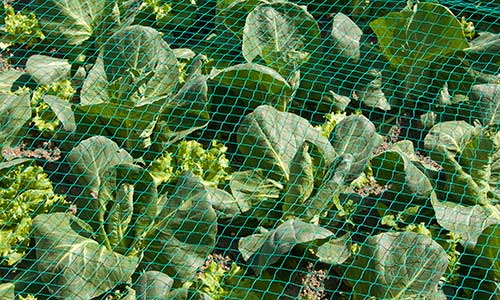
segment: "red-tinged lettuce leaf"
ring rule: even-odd
[[[119,285],[130,281],[139,261],[138,257],[126,256],[115,253],[87,237],[92,234],[90,227],[81,220],[69,214],[64,213],[41,214],[33,220],[33,236],[36,242],[35,246],[37,261],[35,265],[40,275],[40,279],[54,296],[64,299],[78,299],[87,300],[101,295]]]
[[[211,205],[208,192],[198,177],[185,173],[179,179],[174,191],[168,198],[163,200],[161,210],[152,229],[146,237],[143,264],[147,270],[155,270],[163,272],[173,278],[177,284],[194,277],[198,268],[203,265],[208,255],[215,247],[217,228],[217,216]]]
[[[361,247],[354,260],[347,268],[344,274],[349,284],[353,287],[352,292],[353,299],[357,300],[370,298],[383,299],[424,299],[443,300],[447,298],[439,287],[439,283],[448,265],[447,254],[440,245],[427,236],[411,232],[388,232],[369,237]]]

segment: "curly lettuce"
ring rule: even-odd
[[[0,170],[0,264],[12,265],[19,261],[24,255],[29,242],[29,236],[32,220],[36,215],[48,212],[56,205],[64,203],[64,198],[54,193],[52,184],[46,174],[41,167],[30,165],[20,164],[8,169]]]
[[[45,38],[45,36],[40,29],[38,21],[35,15],[32,13],[15,12],[13,7],[5,3],[4,8],[5,15],[4,20],[4,24],[1,26],[2,44],[2,48],[6,48],[14,43],[21,43],[31,45],[37,43]]]
[[[205,184],[212,186],[217,186],[228,177],[229,161],[225,155],[227,148],[223,144],[213,141],[210,148],[204,149],[202,144],[192,140],[184,140],[167,151],[161,156],[150,164],[148,170],[151,174],[158,185],[164,183],[169,182],[174,180],[184,172],[190,172],[194,175],[202,179]]]
[[[61,122],[49,106],[43,99],[46,95],[56,96],[61,99],[66,101],[70,101],[76,91],[69,80],[62,80],[55,82],[39,86],[33,92],[31,103],[33,114],[32,123],[39,131],[54,131],[61,123]]]

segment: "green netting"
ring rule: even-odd
[[[499,1],[255,0],[3,0],[0,11],[0,299],[92,299],[96,300],[221,299],[422,299],[500,299],[500,5]]]

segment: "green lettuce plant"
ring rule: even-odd
[[[46,213],[58,208],[61,209],[65,204],[64,197],[59,195],[55,194],[52,184],[47,175],[41,167],[30,163],[28,159],[15,159],[17,160],[0,162],[0,225],[0,261],[2,265],[13,265],[23,258],[29,245],[29,238],[33,220],[38,215]]]

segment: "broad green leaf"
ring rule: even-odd
[[[156,271],[148,271],[141,273],[137,281],[134,285],[137,295],[137,300],[160,300],[165,299],[165,297],[169,292],[173,285],[174,280],[166,274]]]
[[[307,61],[312,52],[317,49],[318,44],[316,39],[319,38],[320,33],[318,25],[311,14],[309,14],[304,6],[299,5],[287,2],[279,2],[260,5],[250,12],[246,19],[245,26],[243,32],[242,53],[246,60],[251,63],[259,56],[265,61],[267,65],[277,70],[292,70]]]
[[[490,125],[500,125],[500,84],[481,84],[477,85],[473,85],[470,96],[470,100],[475,103],[475,108],[474,113],[483,126]]]
[[[334,51],[342,56],[346,57],[356,62],[360,59],[360,40],[363,33],[361,29],[347,16],[339,12],[334,16],[332,25],[331,36]]]
[[[308,205],[307,200],[313,191],[314,187],[314,178],[313,161],[309,153],[309,146],[307,142],[304,142],[298,150],[290,165],[290,179],[286,186],[286,191],[282,208],[285,215],[297,216],[301,215]]]
[[[428,2],[421,2],[410,8],[408,8],[400,12],[393,12],[383,17],[371,22],[370,26],[375,33],[382,48],[383,53],[392,65],[396,67],[401,67],[407,72],[415,66],[423,67],[436,58],[449,55],[469,47],[459,20],[453,15],[449,9],[440,4]]]
[[[353,262],[349,265],[344,274],[349,283],[353,288],[352,294],[354,299],[367,299],[372,297],[378,299],[446,299],[439,287],[440,280],[448,265],[447,255],[443,248],[429,237],[411,232],[388,232],[369,237],[362,245]]]
[[[273,264],[282,258],[291,251],[294,246],[328,238],[334,234],[332,232],[317,225],[306,223],[296,219],[292,219],[283,223],[275,229],[264,234],[264,236],[258,234],[255,238],[258,240],[257,244],[254,240],[254,235],[240,239],[238,248],[246,253],[242,255],[248,259],[252,267],[260,273],[265,268]],[[250,247],[249,244],[255,245]]]
[[[339,199],[339,194],[347,189],[347,179],[350,174],[350,171],[352,167],[353,157],[349,154],[338,156],[334,162],[330,166],[323,179],[317,189],[316,193],[304,201],[303,209],[295,215],[308,222],[319,223],[320,218],[325,216],[331,208],[338,210],[343,209]]]
[[[63,299],[89,299],[99,296],[120,284],[126,283],[130,281],[138,263],[138,258],[123,256],[107,249],[93,240],[85,237],[81,234],[89,235],[88,231],[84,234],[86,226],[80,227],[82,221],[71,215],[63,213],[41,214],[33,219],[33,236],[36,242],[37,267],[42,281],[46,284],[53,295]]]
[[[88,73],[86,79],[84,80],[82,88],[80,94],[80,105],[84,106],[88,105],[95,104],[105,103],[109,101],[109,97],[107,89],[108,83],[105,72],[104,68],[104,64],[102,56],[99,56],[96,60],[94,64]]]
[[[23,71],[17,70],[7,70],[0,72],[0,93],[4,93],[13,92],[21,85],[23,85],[26,83],[23,79],[22,81],[24,75],[26,75],[27,74]],[[18,83],[20,84],[15,84]]]
[[[221,23],[229,30],[238,36],[242,36],[246,18],[251,11],[259,4],[260,4],[260,0],[218,0],[216,6],[217,10],[217,14],[216,16],[220,23]]]
[[[110,24],[102,24],[105,18],[109,17],[116,1],[98,0],[36,0],[34,5],[36,14],[42,31],[50,41],[57,41],[57,43],[67,46],[74,46],[79,45],[91,38],[99,26],[110,26]]]
[[[337,238],[330,240],[319,246],[315,254],[321,262],[334,265],[341,264],[351,257],[352,253],[351,250],[351,245],[348,234],[347,234]]]
[[[0,93],[0,144],[2,148],[11,146],[18,138],[18,133],[22,130],[24,126],[31,118],[30,94],[27,90],[25,93],[18,95],[7,93]]]
[[[233,66],[220,70],[213,71],[210,75],[211,81],[218,85],[222,85],[237,90],[240,98],[248,102],[249,107],[254,108],[264,104],[272,105],[283,112],[291,98],[294,90],[283,76],[273,69],[268,67],[253,63],[246,63]]]
[[[119,164],[133,164],[132,156],[125,151],[119,148],[116,143],[103,136],[95,136],[83,141],[77,146],[71,150],[66,159],[71,167],[70,174],[74,176],[78,185],[82,188],[82,192],[75,200],[79,217],[88,222],[95,228],[101,224],[106,207],[106,203],[102,203],[98,197],[100,189],[106,175],[106,170]]]
[[[197,269],[203,265],[209,253],[213,251],[216,242],[217,224],[216,213],[210,204],[209,193],[198,178],[186,172],[178,181],[175,190],[164,203],[153,227],[146,239],[148,243],[145,248],[143,262],[147,269],[160,271],[181,282],[191,279],[195,276]]]
[[[138,166],[130,164],[119,164],[107,169],[103,174],[104,179],[98,194],[97,201],[107,208],[102,219],[102,224],[99,228],[105,227],[96,231],[100,238],[114,251],[127,255],[140,252],[144,247],[145,237],[150,229],[157,214],[158,196],[156,186],[152,177],[146,170]]]
[[[467,206],[447,201],[439,201],[436,199],[431,199],[437,222],[441,226],[445,229],[457,233],[460,237],[461,243],[466,247],[473,248],[477,245],[478,239],[484,230],[491,225],[496,224],[500,224],[500,206],[483,206],[481,205]]]
[[[484,229],[484,230],[479,237],[474,251],[476,254],[487,259],[488,261],[488,265],[483,267],[491,268],[495,278],[496,279],[500,278],[500,259],[499,261],[500,253],[500,223],[496,223],[491,225]]]
[[[208,95],[207,78],[204,76],[192,76],[183,86],[176,95],[166,102],[157,122],[154,129],[153,138],[154,142],[159,142],[168,145],[175,143],[185,137],[189,134],[206,126],[210,118],[208,111]]]
[[[474,38],[470,43],[470,47],[464,50],[468,58],[477,65],[481,66],[485,70],[495,70],[495,62],[497,67],[497,69],[500,62],[500,33],[484,32],[477,32],[478,37]],[[498,79],[495,81],[498,82]]]
[[[372,108],[376,108],[385,111],[391,110],[391,106],[382,89],[382,75],[380,71],[375,69],[370,69],[365,76],[367,78],[362,78],[358,83],[355,91],[353,94],[353,98],[361,102],[365,105]]]
[[[66,79],[69,79],[71,76],[71,64],[65,59],[54,58],[49,56],[41,55],[33,55],[28,58],[26,65],[26,72],[32,76],[37,83],[41,85],[45,84],[49,84]]]
[[[88,134],[89,131],[95,134],[106,135],[113,138],[121,145],[130,150],[146,148],[151,145],[151,139],[156,121],[161,113],[166,103],[162,101],[158,101],[152,103],[139,106],[131,106],[122,104],[108,103],[104,103],[81,106],[76,107],[76,114],[84,118],[78,122],[79,127],[77,130]]]
[[[261,218],[266,218],[271,210],[278,202],[283,185],[276,181],[265,177],[263,170],[256,169],[254,170],[236,172],[232,173],[230,179],[230,184],[231,193],[241,206],[241,210],[244,212],[249,212],[252,217]]]
[[[500,144],[499,135],[494,132],[492,128],[484,128],[470,125],[462,121],[449,121],[438,124],[431,128],[424,141],[425,147],[429,150],[431,158],[443,168],[442,172],[446,179],[438,181],[436,189],[439,198],[443,198],[457,203],[473,205],[477,204],[486,205],[494,204],[499,200],[494,172],[492,177],[492,167],[496,165],[499,158]]]
[[[371,121],[362,115],[352,115],[345,118],[336,125],[331,137],[332,144],[336,152],[340,155],[352,155],[353,161],[348,179],[352,180],[360,175],[363,171],[375,148],[382,142],[382,138],[376,131],[375,127]]]
[[[15,285],[12,283],[4,283],[0,284],[0,298],[4,300],[14,300],[15,298]]]
[[[373,176],[381,186],[390,185],[389,190],[394,197],[392,200],[394,204],[401,203],[403,209],[408,205],[424,205],[434,192],[431,182],[427,177],[411,160],[409,156],[398,150],[387,150],[373,157],[370,162],[371,167],[373,171]]]
[[[166,42],[162,38],[161,33],[150,27],[136,25],[122,28],[113,34],[106,42],[103,49],[103,59],[105,72],[108,80],[114,87],[113,97],[121,103],[131,102],[137,105],[149,104],[157,100],[162,96],[169,95],[179,80],[179,76],[178,63],[174,53]]]
[[[270,106],[263,105],[259,107],[245,117],[241,123],[239,128],[237,137],[239,145],[239,151],[247,156],[245,163],[246,166],[254,168],[260,168],[268,171],[273,179],[290,181],[290,167],[294,157],[299,149],[306,140],[317,147],[328,157],[335,152],[327,139],[321,135],[320,131],[312,127],[306,119],[291,113],[281,112]]]
[[[60,120],[65,131],[76,131],[76,126],[75,117],[72,108],[72,104],[68,101],[56,96],[48,95],[43,96],[43,101],[48,104],[51,110],[55,113],[56,117]]]
[[[214,187],[206,186],[209,196],[210,202],[217,214],[218,218],[228,218],[242,214],[245,210],[246,212],[249,208],[247,202],[242,201],[243,199],[234,197],[229,193],[221,189]]]

